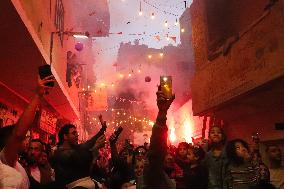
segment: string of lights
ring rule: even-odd
[[[139,105],[143,103],[143,101],[135,100],[131,100],[119,97],[115,96],[109,96],[109,98],[113,98],[117,101],[122,102],[127,102],[132,104],[136,104]]]
[[[146,32],[130,33],[117,32],[113,32],[109,33],[109,37],[116,36],[126,36],[126,35],[130,36],[134,36],[141,37],[137,39],[140,40],[144,41],[145,36],[146,37],[150,37],[154,39],[155,41],[159,42],[164,39],[165,40],[170,41],[171,38],[174,40],[172,41],[176,43],[176,36],[169,37],[169,32],[164,29],[161,31],[160,31],[150,34],[146,34]],[[100,49],[97,53],[98,55],[112,50],[117,50],[119,47],[119,45],[114,45],[116,46],[108,47],[110,48]],[[168,30],[179,25],[178,19],[176,18],[176,20],[174,24],[171,24],[170,22],[166,20],[164,23],[165,26]],[[157,8],[161,11],[165,11],[168,12],[166,10],[162,10],[156,6],[160,6],[165,5],[167,4],[162,4],[152,3],[151,4],[149,0],[144,0],[142,1],[150,6],[153,6]],[[141,0],[139,2],[139,15],[140,13],[142,17],[142,4]],[[182,5],[181,4],[186,2],[187,1],[183,1],[176,4],[168,6],[170,7],[177,6],[178,6]],[[152,18],[150,19],[154,19],[156,14],[153,12],[152,12],[150,17]],[[103,20],[96,18],[96,20],[101,22],[106,26]],[[131,24],[132,22],[133,21],[129,21],[125,24]],[[133,20],[135,21],[139,19],[139,17],[138,17]],[[177,17],[179,15],[173,14],[171,15],[175,15]],[[184,29],[181,29],[181,31],[184,31]]]
[[[150,34],[146,34],[146,32],[139,33],[133,34],[135,33],[129,34],[118,34],[121,35],[130,35],[135,36],[133,35],[139,36],[143,35],[142,37],[138,38],[135,39],[142,40],[143,37],[152,37],[157,40],[158,37],[161,41],[161,37],[163,37],[167,40],[169,40],[168,38],[169,34],[164,34],[167,33],[163,30],[161,31],[160,31]],[[119,48],[120,46],[121,45],[116,45],[114,46],[102,49],[101,49],[96,53],[99,54],[100,54],[106,51],[115,50]],[[179,23],[176,21],[174,25],[168,27],[174,27],[178,25]],[[185,31],[185,29],[183,28],[180,29],[181,33],[184,33]],[[170,24],[167,21],[164,23]],[[163,35],[159,35],[162,33],[164,33]],[[177,36],[173,36],[171,37],[175,37]]]
[[[143,0],[144,3],[153,8],[165,14],[175,16],[177,21],[177,17],[179,17],[180,16],[174,13],[160,8],[162,6],[166,6],[169,8],[175,7],[181,9],[186,9],[186,3],[188,1],[184,1],[177,3],[178,4],[168,6],[169,5],[164,4],[150,3],[150,1],[148,0]],[[144,14],[142,6],[142,2],[143,1],[139,0],[139,9],[138,13],[139,17],[135,17],[134,20],[130,21],[130,20],[125,24],[129,24],[133,22],[131,21],[137,21],[141,16],[145,16],[147,14]],[[153,19],[151,20],[155,19],[155,18],[157,14],[155,12],[151,12],[149,15],[149,18]],[[178,7],[184,3],[185,5],[185,7]]]
[[[161,8],[161,6],[169,8],[184,8],[184,3],[186,2],[182,1],[181,2],[173,4],[169,4],[161,3],[153,2],[151,3],[157,5],[155,6],[160,6]]]
[[[169,11],[165,10],[162,9],[157,6],[150,3],[146,0],[143,0],[143,2],[149,6],[150,6],[161,12],[163,12],[165,14],[171,15],[176,17],[180,16]]]
[[[111,111],[113,114],[113,120],[107,123],[107,125],[120,126],[118,125],[125,124],[134,125],[138,123],[144,124],[149,126],[153,126],[154,124],[155,123],[151,120],[145,117],[138,117],[131,114],[127,113],[127,111],[123,109],[115,109],[113,108],[108,111]],[[96,124],[96,122],[99,126],[101,124],[98,118],[94,117],[87,116],[86,119],[89,124]]]
[[[137,75],[142,75],[140,74],[144,71],[143,70],[141,63],[138,68],[134,69],[133,68],[129,68],[129,70],[128,74],[126,73],[118,73],[117,75],[118,79],[112,82],[98,82],[97,88],[98,87],[103,88],[107,88],[109,87],[114,88],[118,82],[119,83],[122,79],[129,79],[135,77]],[[147,59],[150,60],[160,59],[164,58],[165,54],[161,51],[160,53],[154,54],[149,54],[147,55]],[[115,66],[117,66],[116,64]],[[90,87],[89,85],[88,87]]]
[[[135,71],[133,70],[127,74],[123,74],[121,73],[117,74],[117,77],[118,79],[112,82],[98,82],[98,84],[93,87],[92,88],[89,84],[87,87],[87,89],[83,87],[82,90],[83,93],[86,92],[92,91],[96,93],[98,89],[99,90],[105,88],[114,88],[118,82],[119,83],[122,79],[127,79],[131,78],[136,75],[134,74],[138,74],[142,73],[142,70],[140,65],[140,68],[136,71],[137,73],[133,72]]]

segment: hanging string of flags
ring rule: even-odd
[[[123,35],[138,36],[147,36],[156,38],[156,36],[160,33],[162,32],[157,32],[153,34],[146,34],[145,32],[141,33],[132,33],[124,34],[123,32],[119,32],[117,33],[108,33],[111,35]],[[169,37],[168,34],[169,36],[168,32],[165,36],[165,37]],[[161,35],[158,36],[163,37]]]
[[[162,31],[160,31],[150,34],[146,34],[146,32],[130,33],[125,33],[121,31],[117,32],[110,32],[108,33],[108,37],[125,36],[134,36],[139,37],[138,40],[143,40],[144,42],[144,37],[148,37],[152,38],[156,41],[159,42],[163,40],[171,41],[174,43],[178,42],[177,41],[177,37],[175,36],[170,36],[169,33],[169,29],[176,27],[178,24],[177,18],[175,24],[169,24],[168,21],[165,21],[166,30],[164,27]],[[186,7],[186,2],[188,1],[182,1],[171,5],[153,2],[150,2],[150,0],[143,0],[143,2],[148,5],[158,10],[175,16],[178,17],[178,15],[167,11],[162,9],[158,6],[176,7],[180,7],[184,2],[185,4],[185,9]],[[116,50],[121,46],[119,45],[114,45],[114,46],[98,50],[97,54],[101,54],[109,51]],[[105,27],[107,27],[104,21],[94,16],[94,17],[97,21],[102,23]],[[96,15],[95,11],[88,14],[91,16]],[[140,3],[140,11],[142,11],[141,2],[142,0],[138,0]],[[132,22],[133,21],[129,21],[125,24],[131,24]],[[139,17],[138,16],[135,20],[139,19]],[[152,13],[152,17],[153,15],[155,13]],[[95,40],[95,39],[96,38],[92,39]]]
[[[99,52],[97,52],[98,55],[103,53],[106,52],[113,50],[115,50],[119,49],[120,45],[117,45],[107,48],[99,50]]]
[[[161,6],[169,8],[181,8],[182,5],[184,5],[185,1],[181,1],[181,2],[169,5],[169,4],[160,3],[154,2],[151,3],[154,4],[157,6],[161,7]]]
[[[156,3],[150,2],[150,0],[143,0],[144,3],[153,8],[165,14],[170,15],[177,17],[181,16],[177,14],[170,11],[165,10],[160,6],[166,6],[168,8],[174,8],[185,9],[187,8],[187,0],[182,1],[178,3],[170,5],[166,4]],[[142,8],[142,0],[137,0],[139,3],[139,17],[135,17],[134,21],[138,20],[142,15],[144,15]],[[153,12],[148,16],[152,19],[154,19],[156,14]],[[127,24],[131,24],[133,22],[129,21],[125,23]],[[184,7],[181,7],[182,4],[184,4]]]
[[[147,35],[154,38],[153,39],[159,42],[160,41],[164,38],[169,41],[170,40],[172,40],[175,44],[177,41],[177,37],[175,36],[170,36],[167,34],[165,35]],[[98,55],[112,50],[116,50],[120,48],[120,45],[116,45],[106,48],[98,50],[97,55],[98,53]],[[139,38],[138,40],[143,40],[143,38]],[[126,41],[125,43],[127,43]]]
[[[149,6],[150,6],[161,12],[163,12],[165,14],[172,15],[176,17],[180,16],[169,11],[164,10],[157,6],[152,4],[146,0],[143,0],[143,2]]]
[[[128,79],[135,78],[135,76],[141,75],[143,72],[143,67],[141,64],[137,67],[136,65],[136,68],[130,67],[128,73],[124,72],[123,73],[121,72],[117,74],[116,73],[117,77],[115,80],[107,82],[101,81],[96,83],[93,87],[89,85],[88,85],[86,90],[86,88],[82,88],[82,91],[93,91],[96,93],[99,89],[100,91],[103,90],[108,89],[112,90],[115,89],[122,80]],[[140,104],[144,101],[133,100],[131,101],[127,101],[131,103],[136,103]],[[160,57],[158,58],[162,58],[164,55],[163,51],[156,55]],[[122,97],[121,99],[115,99],[118,100],[125,102],[127,99],[124,100]],[[151,55],[147,55],[150,60],[153,56]],[[117,63],[114,63],[113,65],[114,67],[118,66]],[[145,79],[145,83],[146,81],[147,83],[146,78],[150,76],[146,76]],[[111,96],[114,98],[115,98],[115,96]],[[150,56],[152,57],[150,58],[149,56]],[[151,78],[150,79],[151,81]]]
[[[115,109],[113,108],[109,110],[114,114],[116,118],[115,118],[106,125],[109,125],[118,126],[126,123],[130,125],[128,126],[135,125],[135,123],[139,123],[151,126],[155,125],[154,124],[154,122],[148,118],[134,115],[129,113],[127,110],[123,109]],[[101,124],[99,120],[95,117],[88,115],[86,118],[87,122],[92,125],[97,123],[99,125]]]
[[[139,40],[144,40],[143,36],[144,37],[151,37],[155,40],[159,42],[163,39],[166,39],[167,41],[172,40],[175,44],[177,41],[177,37],[175,36],[171,36],[167,33],[168,34],[162,34],[161,35],[162,31],[151,34],[146,34],[146,32],[140,33],[134,33],[124,34],[123,32],[111,33],[109,34],[114,35],[123,35],[136,36],[140,36],[140,38],[135,38]],[[107,51],[119,49],[120,45],[119,43],[119,45],[115,45],[111,47],[106,48],[98,50],[97,54],[100,54]],[[125,42],[126,43],[130,41]]]
[[[109,98],[111,98],[115,99],[115,101],[128,103],[132,104],[136,104],[139,105],[143,104],[143,101],[133,100],[131,100],[119,97],[115,96],[109,96]]]

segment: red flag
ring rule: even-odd
[[[118,32],[116,33],[108,33],[111,34],[122,34],[122,32]]]
[[[176,43],[176,37],[172,36],[173,37],[169,37]]]
[[[96,14],[96,12],[94,11],[90,13],[89,12],[89,16],[92,16]]]
[[[157,39],[159,42],[161,40],[160,37],[161,36],[154,36],[156,40]]]
[[[99,35],[102,35],[103,33],[101,29],[97,31],[98,36]]]

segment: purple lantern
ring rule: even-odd
[[[151,77],[150,76],[146,76],[145,78],[145,82],[151,82]]]
[[[81,51],[82,51],[84,46],[83,45],[81,42],[77,42],[75,45],[75,49],[80,52]]]

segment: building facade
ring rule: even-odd
[[[40,125],[52,124],[52,129],[57,121],[52,118],[61,119],[57,122],[68,122],[77,123],[80,117],[78,93],[84,85],[87,79],[83,78],[81,83],[76,86],[75,75],[80,75],[80,67],[91,67],[93,60],[89,57],[92,57],[92,41],[91,37],[107,36],[109,31],[110,16],[107,1],[94,2],[89,1],[89,7],[87,7],[86,1],[53,0],[49,1],[43,1],[33,0],[29,1],[17,0],[3,0],[0,9],[1,15],[0,22],[1,40],[5,45],[1,46],[0,67],[2,73],[0,77],[0,102],[17,111],[19,116],[29,102],[37,83],[38,75],[38,67],[45,64],[51,65],[52,72],[57,82],[54,88],[47,97],[43,107],[44,111],[44,116],[45,123]],[[71,86],[68,80],[67,74],[70,70],[68,66],[70,54],[75,56],[80,60],[76,64],[77,69],[72,71]],[[72,34],[86,34],[90,37],[84,41],[75,39]],[[73,11],[75,6],[80,6],[83,10],[80,15]],[[47,134],[55,134],[53,129],[48,131],[47,126],[42,130]],[[93,75],[93,73],[81,73],[81,77],[88,75]],[[93,25],[92,30],[86,27],[89,23]],[[80,42],[81,48],[76,46]],[[95,10],[97,14],[92,14]],[[93,6],[93,9],[88,8]],[[7,126],[7,123],[2,124]],[[80,132],[83,129],[79,128]]]
[[[252,133],[259,132],[262,141],[266,141],[277,140],[283,138],[283,131],[275,130],[275,123],[284,122],[283,112],[284,108],[283,103],[283,96],[284,92],[283,88],[284,64],[283,60],[284,46],[284,25],[283,14],[284,2],[280,0],[272,1],[260,0],[256,1],[246,0],[195,0],[191,6],[192,30],[192,35],[196,69],[192,84],[193,108],[194,115],[207,116],[223,122],[229,138],[242,138],[250,141]]]

